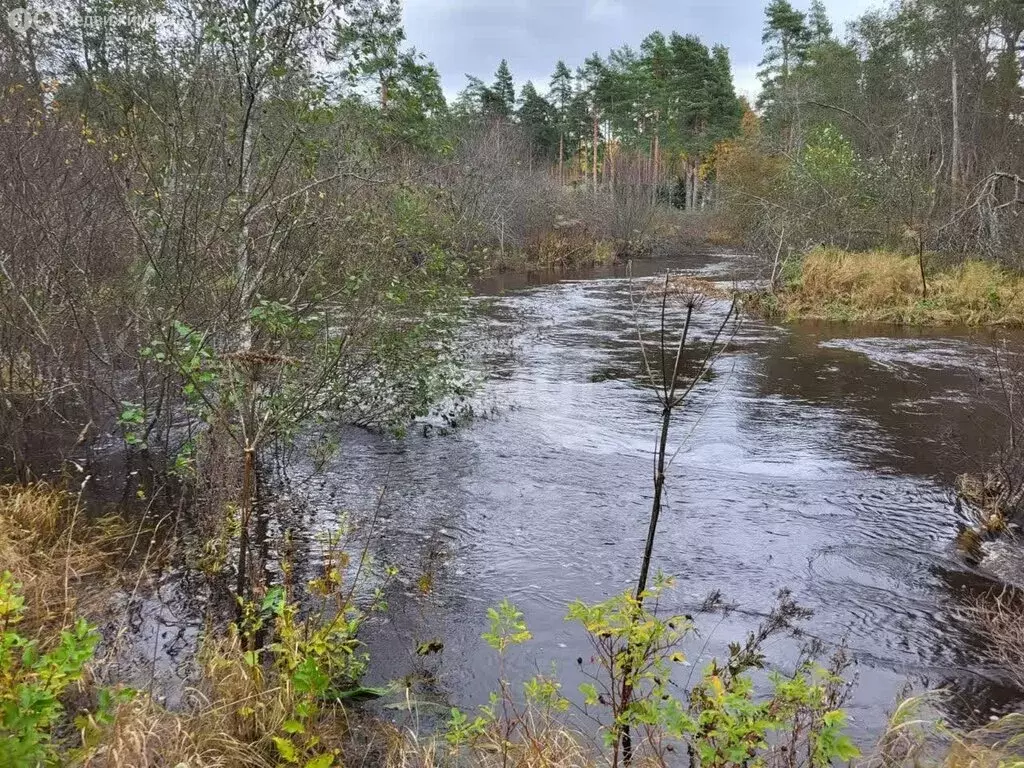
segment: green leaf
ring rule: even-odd
[[[357,687],[355,688],[342,691],[332,691],[330,697],[338,700],[361,701],[380,698],[387,695],[391,692],[389,688],[379,687],[380,688],[366,687]]]
[[[304,768],[329,768],[333,765],[335,756],[330,753],[326,753],[310,760],[305,764]]]
[[[861,753],[849,736],[841,736],[836,742],[834,750],[835,757],[843,761],[847,761],[852,760],[860,756]]]
[[[273,741],[281,757],[288,762],[293,763],[298,762],[298,758],[297,751],[293,743],[290,739],[274,736]]]
[[[268,590],[261,603],[260,612],[265,615],[270,614],[278,614],[285,603],[285,589],[280,586],[276,586]]]
[[[584,700],[587,705],[596,705],[599,701],[599,695],[594,685],[589,683],[582,683],[579,687],[580,693],[584,696]]]

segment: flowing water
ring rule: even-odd
[[[695,615],[710,592],[718,589],[736,608],[728,614],[696,615],[700,635],[687,643],[688,660],[698,668],[756,625],[784,587],[813,612],[804,638],[776,640],[768,650],[772,663],[785,669],[809,639],[848,644],[858,665],[850,709],[854,733],[869,741],[904,686],[952,688],[951,715],[959,721],[981,720],[1013,703],[1013,694],[977,661],[972,633],[957,616],[957,607],[985,582],[952,547],[958,519],[952,485],[957,472],[977,467],[987,453],[992,415],[982,404],[992,388],[992,335],[812,324],[780,327],[747,317],[709,379],[696,387],[672,428],[668,494],[655,549],[655,567],[678,578],[662,609]],[[478,418],[450,434],[419,433],[402,441],[347,431],[341,460],[308,491],[331,500],[318,514],[320,526],[329,526],[340,509],[370,514],[375,492],[386,486],[372,548],[379,559],[400,565],[403,577],[387,594],[390,611],[367,632],[376,680],[428,673],[435,677],[418,695],[465,706],[483,702],[496,681],[495,657],[479,638],[487,626],[486,609],[506,596],[523,611],[535,639],[514,653],[508,675],[521,679],[555,664],[569,690],[577,685],[576,658],[589,655],[584,636],[563,618],[570,601],[603,599],[635,583],[650,508],[652,458],[660,410],[644,379],[632,307],[644,280],[609,274],[528,287],[522,279],[503,293],[478,299],[487,330],[474,343],[486,378],[476,402]],[[695,255],[666,265],[673,270],[727,282],[742,276],[743,260]],[[699,313],[698,330],[706,339],[726,308],[713,301]],[[445,645],[438,656],[416,656],[416,644],[436,639]],[[680,311],[670,309],[669,325],[681,325]],[[511,287],[490,283],[484,293]]]
[[[977,643],[956,610],[987,583],[952,547],[959,519],[952,487],[957,472],[978,468],[991,449],[994,417],[985,403],[993,392],[993,334],[943,330],[915,331],[805,323],[781,327],[746,317],[708,378],[696,386],[672,427],[667,497],[655,548],[654,567],[677,578],[677,586],[662,603],[662,610],[694,615],[700,633],[685,644],[689,661],[677,683],[756,626],[783,588],[813,612],[802,638],[775,639],[767,650],[773,666],[790,668],[808,640],[849,644],[858,676],[849,706],[854,734],[869,743],[904,686],[951,688],[950,715],[959,722],[981,721],[1017,702],[977,657]],[[294,494],[315,503],[295,503],[288,519],[299,551],[347,514],[364,521],[377,517],[369,547],[378,561],[398,564],[402,576],[387,588],[388,611],[373,620],[365,636],[372,656],[371,683],[415,676],[418,698],[467,707],[484,702],[496,683],[496,658],[481,640],[488,608],[507,596],[523,611],[535,639],[513,653],[506,675],[519,680],[555,665],[569,692],[580,682],[576,658],[589,656],[585,636],[563,618],[570,601],[604,599],[635,584],[651,501],[652,454],[660,416],[637,341],[634,303],[646,280],[610,270],[581,279],[556,281],[515,277],[481,286],[470,349],[483,378],[469,423],[447,431],[424,426],[402,441],[353,429],[343,431],[339,456],[324,473],[304,475]],[[139,642],[147,649],[196,639],[185,598],[174,608],[157,600]],[[697,255],[643,266],[649,275],[663,268],[729,283],[748,276],[741,257]],[[708,339],[726,307],[711,301],[697,315],[698,336]],[[700,605],[716,589],[735,607],[728,613],[699,614]],[[440,654],[416,655],[417,644],[437,640],[444,644]],[[299,557],[297,577],[313,575],[315,557]],[[681,307],[669,307],[668,326],[681,326]],[[1024,338],[1009,336],[1010,352],[1024,350]]]

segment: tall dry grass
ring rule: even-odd
[[[934,692],[905,699],[898,705],[874,752],[859,764],[857,768],[1009,768],[1024,765],[1024,714],[1015,713],[1004,716],[980,728],[968,731],[951,726],[942,715],[943,692]]]
[[[1008,586],[1001,591],[983,595],[959,611],[965,622],[980,632],[985,642],[981,651],[982,657],[1020,688],[1024,690],[1024,591]]]
[[[188,695],[188,705],[180,711],[167,710],[150,696],[141,693],[120,702],[107,723],[93,722],[92,744],[83,749],[82,765],[88,768],[160,768],[183,765],[193,768],[273,768],[280,763],[272,739],[289,715],[288,691],[278,686],[267,686],[260,669],[245,662],[244,651],[235,632],[219,642],[212,642],[204,649],[201,682]]]
[[[496,733],[469,746],[454,748],[438,737],[424,737],[414,730],[402,731],[395,729],[392,736],[390,747],[385,754],[380,768],[598,768],[609,765],[594,748],[588,748],[583,737],[564,726],[548,723],[532,732],[531,738],[523,739],[503,750],[500,735]],[[632,764],[637,768],[654,768],[655,763],[647,758],[639,758]]]
[[[988,261],[968,261],[958,266],[942,270],[926,270],[927,296],[922,281],[918,257],[883,251],[856,253],[830,248],[818,248],[806,254],[776,298],[778,310],[788,318],[814,318],[887,322],[905,324],[1024,326],[1024,278]]]
[[[87,751],[81,763],[85,768],[161,768],[184,765],[194,768],[271,768],[283,764],[271,738],[295,712],[288,686],[267,680],[245,661],[243,647],[228,638],[207,648],[201,686],[193,692],[189,709],[173,713],[142,694],[119,705],[111,722],[97,730],[96,746]],[[507,743],[497,726],[478,736],[470,743],[453,747],[441,733],[428,733],[416,727],[401,727],[379,716],[356,713],[339,706],[325,707],[308,733],[316,737],[319,749],[336,755],[332,765],[352,768],[597,768],[609,764],[586,738],[556,719],[534,712],[521,727],[526,736]],[[634,761],[635,768],[653,768],[661,763],[647,756]]]
[[[77,617],[102,604],[105,594],[103,579],[116,540],[125,534],[123,528],[113,517],[90,522],[83,514],[79,496],[52,485],[36,484],[0,486],[0,569],[11,572],[17,582],[21,584],[27,610],[19,630],[30,635],[54,637]],[[88,581],[90,590],[80,588]]]

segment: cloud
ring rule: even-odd
[[[733,77],[735,88],[737,95],[746,97],[751,104],[755,102],[761,90],[761,85],[757,75],[759,67],[755,65],[734,67],[733,73]]]
[[[637,48],[647,34],[656,30],[698,35],[707,44],[723,43],[730,51],[738,91],[753,98],[760,91],[755,73],[763,51],[761,38],[766,0],[405,0],[405,18],[409,41],[437,65],[447,94],[455,93],[464,86],[466,72],[490,81],[500,59],[507,58],[518,87],[530,78],[536,85],[546,85],[558,58],[574,69],[595,51],[602,55],[625,44]],[[839,35],[844,31],[846,21],[883,0],[824,0]],[[805,10],[811,0],[794,0],[794,5]]]
[[[586,13],[586,17],[589,21],[598,22],[604,22],[620,20],[625,17],[625,8],[621,0],[591,0],[588,4]]]

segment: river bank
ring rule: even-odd
[[[798,258],[781,265],[778,289],[751,294],[746,304],[751,310],[787,320],[814,319],[848,322],[878,322],[899,325],[977,326],[1024,327],[1024,277],[1012,273],[991,262],[967,261],[961,264],[936,267],[930,263],[936,258],[931,255],[912,256],[883,251],[857,253],[819,247]]]
[[[729,252],[740,246],[721,231],[719,219],[710,211],[685,211],[671,206],[640,204],[628,198],[619,202],[595,201],[584,198],[582,206],[576,210],[577,216],[557,216],[551,225],[534,233],[517,246],[510,244],[495,251],[491,249],[477,271],[478,281],[508,275],[514,279],[525,274],[547,274],[549,280],[598,271],[633,262],[641,273],[649,273],[648,263],[664,263],[678,253]],[[569,191],[562,193],[570,200],[578,199],[579,193]]]

